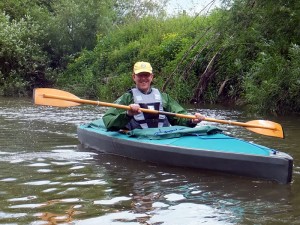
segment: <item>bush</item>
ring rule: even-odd
[[[246,101],[250,104],[252,109],[267,112],[279,113],[281,114],[290,111],[299,111],[300,107],[300,99],[299,101],[300,93],[300,49],[298,45],[292,45],[289,49],[289,59],[287,60],[279,54],[270,54],[261,52],[258,59],[244,80],[245,95]]]
[[[41,35],[41,28],[28,16],[18,21],[14,20],[10,21],[10,17],[3,13],[0,16],[0,25],[3,29],[0,30],[0,66],[1,78],[0,83],[3,88],[3,94],[8,96],[15,95],[25,95],[35,86],[39,86],[40,77],[45,77],[44,70],[47,63],[47,59],[36,41],[36,37]]]
[[[191,51],[188,50],[194,41],[193,36],[200,35],[195,32],[195,28],[191,26],[183,32],[182,29],[185,22],[190,22],[194,19],[189,17],[171,18],[164,21],[151,17],[147,17],[129,24],[125,24],[122,28],[103,36],[98,35],[98,42],[93,51],[85,51],[69,65],[63,76],[59,80],[60,85],[65,87],[72,86],[73,89],[77,86],[85,86],[87,79],[92,81],[98,85],[90,85],[86,86],[89,91],[91,87],[97,88],[92,93],[98,93],[98,97],[103,98],[110,97],[113,99],[117,98],[122,93],[132,86],[131,76],[133,64],[137,61],[149,61],[154,69],[155,78],[154,82],[156,87],[161,89],[166,79],[173,73],[174,68],[178,67],[179,71],[173,74],[175,83],[168,88],[176,99],[187,102],[193,93],[192,89],[195,87],[197,75],[194,70],[200,65],[195,64],[196,68],[192,68],[188,73],[190,75],[184,76],[182,72],[189,64],[189,60],[199,53],[197,52],[198,48]],[[188,55],[182,63],[182,57],[188,52]]]

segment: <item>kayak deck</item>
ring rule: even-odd
[[[212,135],[198,135],[184,136],[184,138],[173,138],[153,140],[154,139],[136,138],[132,137],[119,132],[109,132],[103,129],[95,129],[94,127],[86,126],[85,128],[83,124],[82,128],[104,135],[125,140],[131,141],[135,141],[141,143],[148,143],[160,145],[167,145],[188,148],[195,149],[199,151],[207,150],[208,151],[215,151],[246,154],[268,156],[274,154],[276,154],[276,150],[252,143],[226,135],[219,133]]]

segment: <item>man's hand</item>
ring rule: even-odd
[[[138,114],[141,113],[140,106],[139,104],[131,104],[129,105],[130,109],[131,110],[127,110],[127,115],[129,116],[133,116]]]
[[[199,123],[205,119],[205,117],[199,113],[195,113],[195,115],[193,115],[197,118],[193,119],[192,120],[193,125],[194,124],[198,124]]]

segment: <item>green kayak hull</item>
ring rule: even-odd
[[[144,161],[167,165],[193,168],[223,172],[243,176],[276,181],[280,183],[286,184],[292,181],[293,162],[293,158],[288,154],[263,146],[252,143],[220,133],[205,135],[185,135],[180,137],[154,140],[143,138],[135,138],[120,132],[109,132],[103,127],[96,127],[88,124],[78,126],[77,132],[79,141],[83,146],[94,149],[98,151]]]

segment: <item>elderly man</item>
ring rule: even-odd
[[[132,78],[136,85],[136,87],[131,89],[115,101],[115,103],[130,106],[130,110],[111,108],[107,111],[103,117],[103,120],[107,130],[116,131],[122,129],[132,130],[137,128],[142,129],[146,128],[163,127],[174,125],[179,125],[193,127],[204,119],[202,115],[198,113],[195,114],[196,119],[189,119],[173,117],[162,115],[145,113],[141,112],[140,108],[143,108],[170,112],[178,114],[187,114],[187,111],[166,93],[162,93],[157,89],[151,86],[154,75],[150,63],[146,62],[138,62],[134,64]]]

